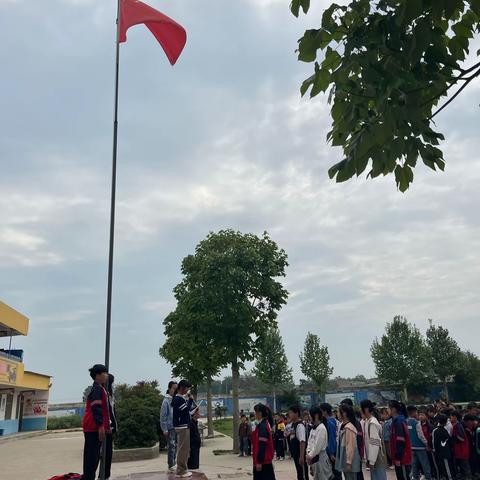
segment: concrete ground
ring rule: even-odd
[[[61,433],[48,433],[43,435],[14,439],[0,442],[0,480],[46,480],[55,475],[71,472],[82,472],[83,433],[79,432]],[[201,451],[200,462],[201,470],[209,480],[218,479],[251,479],[252,461],[250,457],[240,458],[234,454],[214,455],[213,450],[229,450],[232,446],[231,438],[223,436],[218,436],[213,439],[206,439]],[[116,463],[112,464],[112,477],[117,480],[140,479],[150,480],[157,479],[166,479],[166,453],[161,453],[157,459],[141,461]],[[296,480],[295,470],[292,460],[287,460],[274,463],[277,480]],[[393,480],[394,472],[388,471],[388,480]],[[367,472],[364,477],[368,480],[370,476]]]

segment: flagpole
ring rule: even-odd
[[[114,96],[113,146],[112,151],[112,168],[110,216],[109,251],[107,291],[105,349],[105,366],[109,371],[110,357],[111,320],[112,304],[113,265],[114,255],[115,223],[116,189],[117,156],[118,136],[118,108],[119,86],[119,71],[120,49],[119,35],[120,29],[120,4],[121,0],[117,0],[116,33],[115,79]],[[102,453],[100,467],[100,480],[105,480],[105,467],[106,439],[102,442]]]

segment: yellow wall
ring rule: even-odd
[[[0,301],[0,323],[12,330],[14,335],[28,335],[29,319],[4,303]]]
[[[48,376],[24,370],[24,364],[20,362],[11,361],[0,357],[0,386],[9,386],[14,387],[29,388],[37,390],[48,390],[50,383],[50,377]]]

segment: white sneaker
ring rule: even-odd
[[[177,465],[173,465],[173,466],[169,468],[170,473],[171,472],[175,472],[177,468]]]
[[[186,473],[179,475],[177,473],[176,477],[179,478],[188,478],[192,476],[192,472],[191,471],[187,471]]]

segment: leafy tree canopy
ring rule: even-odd
[[[376,369],[376,373],[380,380],[388,384],[400,384],[406,389],[409,385],[418,383],[418,381],[429,377],[431,370],[431,360],[429,354],[429,350],[420,332],[414,325],[410,324],[406,318],[401,316],[396,316],[391,323],[387,323],[384,335],[379,339],[375,339],[371,348],[371,353]]]
[[[432,362],[432,366],[433,372],[442,382],[446,382],[447,377],[452,376],[457,372],[460,366],[461,355],[461,351],[457,343],[449,334],[449,330],[441,326],[436,326],[430,320],[430,325],[426,333],[426,338],[427,344],[430,349],[430,354]]]
[[[253,373],[262,381],[271,387],[276,386],[279,388],[283,385],[294,386],[292,371],[288,364],[288,360],[285,351],[283,341],[277,326],[268,329],[264,336],[260,339],[259,348]]]
[[[328,347],[321,345],[319,337],[316,335],[309,332],[308,333],[305,340],[304,349],[300,356],[300,365],[302,373],[312,381],[320,390],[324,390],[327,379],[333,372],[333,368],[329,365],[330,359],[328,349]]]
[[[476,78],[480,76],[480,62],[467,62],[472,39],[479,30],[480,14],[480,0],[353,0],[346,5],[333,4],[324,11],[320,28],[307,30],[299,41],[298,59],[305,62],[314,62],[314,72],[301,86],[302,96],[309,92],[311,98],[328,90],[333,124],[327,138],[333,145],[342,147],[344,159],[330,168],[328,175],[339,183],[360,175],[369,167],[367,176],[373,178],[394,173],[397,187],[403,192],[409,188],[414,176],[413,171],[419,158],[432,170],[444,170],[445,164],[442,151],[438,146],[445,136],[435,129],[434,118],[444,108]],[[306,14],[310,7],[310,0],[293,0],[290,8],[296,17],[302,9]],[[443,98],[452,92],[456,93],[440,106]]]

